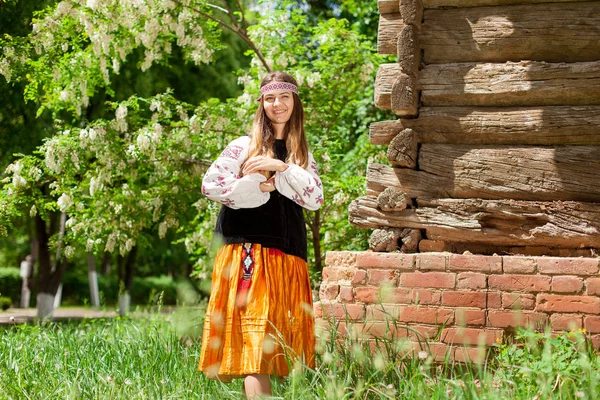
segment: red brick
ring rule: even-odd
[[[446,306],[457,307],[471,307],[486,308],[486,300],[487,294],[483,291],[444,291],[442,294],[442,305]]]
[[[600,295],[600,278],[588,278],[586,281],[587,292],[585,292],[589,295]]]
[[[510,274],[527,274],[534,273],[536,268],[536,259],[529,257],[525,257],[503,256],[503,272]]]
[[[505,274],[503,275],[494,275],[488,277],[488,285],[490,289],[496,289],[510,291],[522,291],[541,292],[550,290],[551,277],[539,275],[521,275]]]
[[[469,325],[470,326],[484,326],[486,323],[486,312],[483,310],[466,309],[462,308],[455,309],[455,314],[456,324],[463,326]]]
[[[538,272],[546,274],[575,275],[596,275],[599,270],[599,265],[600,259],[596,258],[571,258],[549,257],[537,257]]]
[[[401,307],[400,312],[399,321],[404,322],[408,322],[432,324],[450,324],[453,322],[454,314],[454,310],[436,307],[414,306]]]
[[[358,252],[344,251],[326,251],[325,263],[327,267],[352,267],[356,266],[356,260]]]
[[[592,344],[592,347],[596,350],[600,350],[600,335],[593,335],[589,337]]]
[[[354,301],[354,297],[353,288],[349,286],[341,286],[339,292],[339,300],[342,302],[348,303],[352,303]]]
[[[501,296],[502,292],[487,292],[487,302],[486,307],[489,309],[500,308],[502,307]]]
[[[570,331],[574,329],[582,328],[582,315],[578,314],[553,314],[550,318],[551,323],[551,327],[553,331]]]
[[[413,342],[412,345],[414,350],[412,356],[416,358],[419,356],[419,352],[424,352],[436,362],[442,362],[448,359],[448,360],[453,361],[453,348],[448,345],[440,343],[429,343],[425,344],[421,342]]]
[[[328,285],[322,284],[320,288],[319,295],[320,300],[335,300],[339,292],[339,285]]]
[[[339,280],[340,270],[340,268],[330,267],[324,267],[322,273],[323,281],[326,282],[335,282]]]
[[[386,269],[382,270],[378,269],[368,271],[368,283],[374,286],[378,286],[382,284],[389,284],[395,286],[397,285],[398,272],[395,270]]]
[[[590,333],[600,333],[600,316],[586,316],[584,319],[584,328]]]
[[[510,311],[490,310],[488,314],[488,326],[498,327],[501,328],[516,327],[520,326],[541,329],[548,323],[548,316],[543,313],[538,313],[527,311]]]
[[[530,310],[534,309],[536,300],[534,295],[530,294],[520,293],[502,293],[502,307],[507,309]]]
[[[380,290],[376,287],[355,287],[355,301],[359,302],[368,303],[379,303],[381,299],[379,295]]]
[[[429,289],[412,289],[412,303],[416,304],[427,305],[441,305],[441,295],[440,291]]]
[[[399,286],[406,287],[438,288],[455,288],[455,274],[442,272],[428,272],[424,273],[420,272],[415,272],[413,273],[405,273],[401,274]]]
[[[552,292],[565,293],[576,293],[580,292],[583,287],[583,279],[575,276],[555,276],[552,278],[551,289]]]
[[[543,293],[537,295],[536,302],[536,310],[538,311],[555,312],[600,314],[600,298],[596,297],[584,296],[552,295]]]
[[[481,364],[485,361],[486,357],[487,348],[484,346],[480,346],[476,347],[456,347],[454,355],[454,359],[456,362]]]
[[[324,318],[330,318],[341,319],[343,320],[347,318],[352,320],[363,319],[365,315],[365,306],[357,304],[344,304],[344,305],[337,303],[325,303],[321,302],[322,314]]]
[[[380,321],[384,321],[388,320],[390,321],[399,319],[400,307],[396,305],[389,305],[377,304],[375,305],[370,305],[366,306],[366,318]]]
[[[414,254],[394,253],[366,252],[358,253],[357,262],[358,267],[365,268],[385,268],[396,269],[404,271],[410,271],[414,270]]]
[[[466,272],[457,274],[457,289],[483,289],[487,287],[487,275],[478,273]]]
[[[422,270],[427,270],[444,271],[446,270],[448,255],[444,254],[419,254],[416,259],[417,265],[417,269]]]
[[[502,257],[498,256],[461,255],[450,255],[448,263],[448,269],[451,271],[465,271],[489,273],[502,273]]]
[[[367,275],[367,271],[360,269],[355,270],[355,271],[351,281],[352,285],[365,284],[366,284]]]
[[[381,288],[380,294],[380,298],[382,303],[407,304],[412,304],[412,290],[407,288],[393,288],[385,286]]]
[[[441,328],[439,326],[431,325],[418,325],[412,324],[407,327],[409,332],[409,336],[411,339],[423,341],[428,340],[435,338],[438,334]]]
[[[323,317],[323,312],[321,304],[319,302],[315,302],[313,306],[314,316],[315,319],[319,319]]]
[[[368,322],[361,324],[357,324],[356,327],[361,333],[363,338],[369,337],[374,338],[374,337],[392,339],[405,338],[409,336],[409,331],[406,326],[399,326],[391,323],[385,322]]]
[[[483,329],[471,328],[453,327],[451,328],[446,328],[442,333],[442,342],[453,344],[468,344],[481,345],[479,344],[491,345],[495,343],[497,339],[502,340],[502,330],[496,329]]]

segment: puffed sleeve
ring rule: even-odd
[[[275,173],[275,187],[281,194],[287,197],[303,207],[310,210],[318,210],[324,202],[322,183],[319,177],[317,164],[310,152],[308,167],[305,169],[300,166],[293,164],[288,164],[288,168],[284,171]]]
[[[232,209],[249,208],[253,208],[258,207],[266,203],[270,197],[270,193],[261,191],[259,186],[261,182],[267,181],[261,173],[254,173],[241,177],[239,176],[241,167],[248,155],[250,140],[249,136],[244,136],[232,141],[221,154],[212,164],[207,171],[202,182],[202,193],[210,199],[219,202]]]

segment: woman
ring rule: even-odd
[[[316,210],[323,204],[323,191],[316,164],[309,150],[304,130],[304,114],[295,79],[287,73],[273,72],[261,82],[261,95],[251,134],[232,141],[209,169],[203,180],[203,195],[223,204],[214,233],[225,242],[215,257],[210,301],[207,309],[199,369],[212,378],[227,381],[243,376],[246,395],[251,397],[271,394],[269,375],[285,376],[289,374],[287,356],[294,360],[302,359],[310,367],[314,366],[314,327],[311,290],[307,267],[307,243],[303,209]]]

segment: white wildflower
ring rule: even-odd
[[[190,127],[190,131],[193,133],[199,133],[201,128],[201,124],[199,119],[197,115],[193,115],[190,119],[189,121]]]
[[[67,259],[69,259],[74,255],[75,249],[71,246],[66,246],[63,251],[64,255]]]
[[[35,217],[37,214],[37,209],[36,205],[33,205],[31,208],[29,213],[30,217]]]
[[[124,119],[127,115],[128,109],[127,111],[127,106],[123,104],[121,104],[117,109],[115,114],[117,122],[118,121],[120,121]]]
[[[137,138],[137,145],[142,152],[146,152],[150,147],[150,140],[146,134],[144,133],[140,133]]]

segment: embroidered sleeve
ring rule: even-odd
[[[322,183],[319,177],[317,164],[314,159],[311,153],[309,153],[309,163],[307,169],[294,164],[289,164],[287,169],[283,172],[277,172],[275,175],[275,185],[277,190],[283,195],[289,198],[305,208],[313,211],[319,209],[324,201]]]
[[[262,174],[256,173],[241,177],[239,177],[241,166],[247,157],[249,148],[249,138],[246,136],[237,139],[230,143],[227,147],[208,169],[202,181],[202,193],[211,200],[217,201],[233,209],[248,208],[253,208],[258,207],[266,203],[270,197],[270,193],[260,191],[259,184],[267,179]]]

